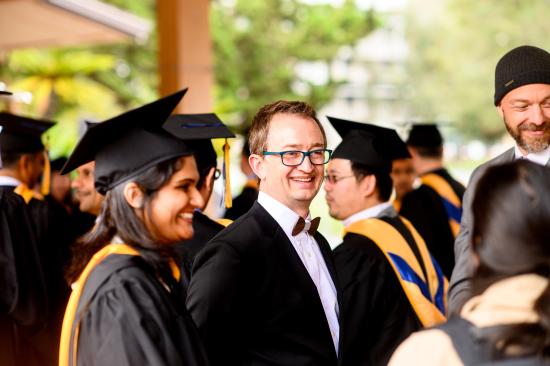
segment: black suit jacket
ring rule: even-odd
[[[328,324],[316,287],[284,231],[262,206],[255,202],[250,211],[214,237],[196,258],[187,300],[187,305],[203,339],[212,365],[337,365],[337,358]],[[329,245],[318,232],[315,236],[336,287],[338,283],[336,278]]]

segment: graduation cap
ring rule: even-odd
[[[377,169],[387,171],[391,171],[391,162],[396,159],[409,158],[410,155],[405,144],[401,139],[395,130],[365,123],[355,122],[327,116],[330,122],[343,139],[332,154],[332,158],[340,158],[367,165],[373,169]]]
[[[443,143],[443,140],[441,135],[436,124],[413,124],[406,142],[407,145],[421,147],[430,148],[434,148],[441,147]]]
[[[94,124],[89,124],[85,133],[78,143],[61,172],[65,174],[88,162],[95,160],[95,187],[99,193],[104,194],[109,190],[121,183],[140,174],[149,168],[166,160],[180,156],[190,155],[192,152],[188,145],[162,128],[163,124],[180,101],[188,89],[185,89],[176,93],[124,113],[103,122]]]
[[[50,164],[52,173],[54,171],[61,171],[63,167],[66,163],[68,159],[64,156],[51,160]]]
[[[33,153],[46,149],[42,142],[41,137],[43,133],[55,124],[54,122],[30,118],[17,115],[6,112],[0,112],[0,148],[3,153]]]
[[[212,162],[216,161],[217,157],[211,141],[214,138],[225,138],[224,153],[223,175],[225,183],[225,205],[227,208],[231,207],[231,201],[229,171],[230,162],[228,138],[234,138],[235,136],[219,118],[215,113],[206,113],[204,114],[180,114],[170,116],[164,125],[164,129],[179,138],[185,140],[194,152],[199,171],[202,173],[205,168],[212,166]]]
[[[8,92],[10,91],[0,90],[0,96],[4,95],[6,96],[10,96],[14,93]]]

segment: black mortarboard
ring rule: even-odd
[[[0,148],[3,153],[34,153],[45,149],[41,139],[42,134],[55,124],[51,121],[39,120],[16,115],[6,112],[0,112]]]
[[[103,194],[117,185],[140,174],[149,168],[163,161],[180,156],[188,155],[192,153],[189,146],[163,129],[162,126],[188,89],[178,92],[127,112],[100,123],[94,124],[89,124],[87,130],[75,148],[62,171],[63,175],[88,162],[95,160],[95,182],[96,190]]]
[[[235,136],[221,120],[213,113],[207,113],[203,114],[179,114],[170,116],[164,125],[164,128],[173,135],[186,141],[194,152],[199,172],[204,175],[206,169],[216,165],[217,156],[211,141],[211,139],[218,138],[234,138]],[[228,175],[229,157],[229,146],[226,141],[224,148],[224,171],[223,173],[226,184],[226,191],[225,196],[230,200],[230,191]],[[231,207],[231,202],[225,202],[227,206]]]
[[[369,133],[374,140],[375,146],[379,154],[383,155],[386,159],[391,161],[396,159],[409,158],[410,155],[405,144],[394,129],[387,128],[365,123],[356,122],[327,116],[329,121],[343,139],[352,131],[361,131]],[[347,157],[347,159],[359,162],[362,159],[369,159],[361,155],[369,153],[369,148],[360,146],[357,146],[353,159]],[[358,139],[356,133],[354,139]],[[365,151],[361,151],[364,147]],[[364,160],[363,163],[368,164]]]
[[[52,173],[53,171],[57,171],[60,172],[67,161],[68,160],[67,157],[62,156],[53,160],[50,163]]]
[[[0,90],[0,96],[4,95],[8,95],[8,96],[12,95],[12,93],[8,91],[2,90]]]
[[[441,147],[443,143],[442,137],[438,129],[436,124],[414,124],[410,131],[409,136],[406,142],[407,145],[421,147],[430,148],[434,148]]]

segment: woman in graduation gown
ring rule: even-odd
[[[73,290],[64,318],[60,350],[60,365],[84,366],[93,365],[207,365],[207,359],[195,327],[185,308],[184,294],[179,281],[180,272],[173,259],[173,243],[193,236],[192,220],[194,209],[202,205],[202,199],[196,188],[198,174],[195,161],[187,145],[161,128],[162,124],[181,99],[185,90],[90,127],[77,146],[64,168],[65,173],[91,160],[96,161],[95,180],[96,189],[106,197],[95,228],[79,242],[68,274]]]

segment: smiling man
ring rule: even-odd
[[[550,54],[545,50],[531,46],[520,46],[510,51],[502,57],[496,65],[494,102],[498,112],[503,119],[506,129],[516,142],[516,146],[477,168],[473,173],[463,199],[463,213],[459,233],[455,242],[455,256],[456,264],[451,279],[449,294],[449,311],[457,313],[471,295],[470,279],[472,270],[472,257],[470,249],[472,226],[471,204],[477,182],[488,167],[512,161],[516,159],[526,159],[539,164],[548,166],[550,162]]]
[[[71,186],[74,189],[76,198],[78,201],[80,211],[83,212],[88,213],[94,216],[98,216],[104,199],[103,195],[96,191],[94,183],[94,178],[95,162],[91,161],[77,168],[77,177],[72,181]]]
[[[260,181],[258,200],[249,211],[211,240],[196,259],[187,302],[189,310],[203,338],[213,365],[337,365],[339,340],[338,304],[330,246],[317,231],[318,219],[310,220],[309,207],[323,180],[323,170],[330,157],[330,151],[326,150],[326,137],[313,109],[305,103],[280,101],[260,108],[253,120],[249,138],[251,153],[249,163]]]

